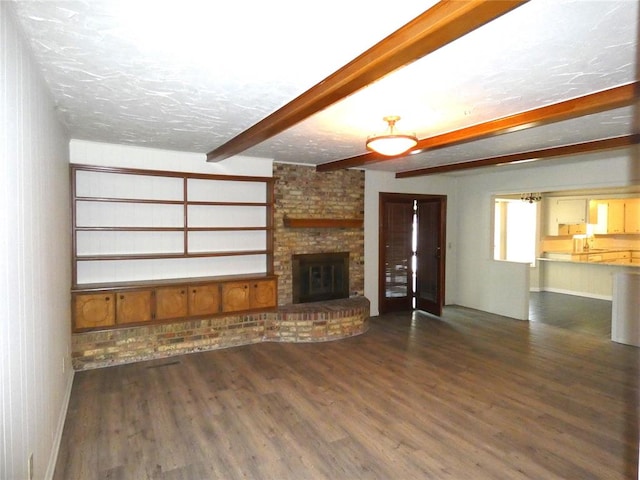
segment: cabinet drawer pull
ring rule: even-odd
[[[105,301],[109,301],[110,299],[111,298],[107,296],[106,298],[105,296]]]
[[[120,299],[123,300],[124,299],[124,295],[120,295]]]

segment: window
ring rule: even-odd
[[[537,203],[524,202],[519,199],[505,198],[495,198],[494,237],[494,246],[493,259],[498,260],[504,260],[518,262],[527,262],[533,264],[535,260],[536,248]]]

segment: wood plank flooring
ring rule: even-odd
[[[550,292],[531,292],[530,297],[529,320],[556,326],[578,332],[595,335],[610,339],[611,333],[612,301]]]
[[[522,322],[458,307],[447,307],[441,319],[422,314],[396,314],[373,318],[367,334],[344,340],[319,344],[261,344],[77,373],[54,479],[329,479],[636,479],[638,466],[638,384],[640,349],[613,343],[607,339],[537,322]]]

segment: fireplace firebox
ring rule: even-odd
[[[293,303],[303,303],[343,298],[349,298],[349,252],[329,252],[331,253],[307,254],[292,254],[292,276],[293,286],[292,299]]]

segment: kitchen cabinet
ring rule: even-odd
[[[595,207],[596,215],[590,215],[590,223],[595,224],[593,231],[594,234],[635,234],[640,233],[640,198],[619,198],[615,199],[596,200],[590,203],[591,211]]]
[[[624,219],[625,203],[625,199],[613,199],[607,201],[607,233],[610,234],[623,233],[625,229]]]
[[[126,324],[146,322],[152,320],[152,290],[144,290],[142,291],[121,292],[116,295],[116,324]]]
[[[640,198],[635,198],[631,199],[625,199],[624,224],[624,233],[640,233]]]
[[[553,207],[556,217],[556,222],[559,224],[575,224],[586,223],[587,217],[587,199],[581,199],[561,198],[555,200],[555,206]]]
[[[73,296],[73,307],[74,329],[84,329],[104,327],[109,327],[115,325],[115,306],[116,302],[114,293],[102,293],[84,294]]]
[[[585,223],[578,224],[562,224],[558,226],[558,235],[569,235],[586,234],[587,229]]]
[[[566,198],[549,198],[545,203],[546,207],[547,231],[547,235],[568,235],[577,233],[569,233],[568,225],[585,225],[580,228],[580,233],[586,232],[586,225],[589,211],[589,207],[587,199]]]
[[[589,255],[588,261],[593,262],[597,262],[613,264],[631,264],[631,251],[616,251],[614,252],[605,252],[593,254]]]

